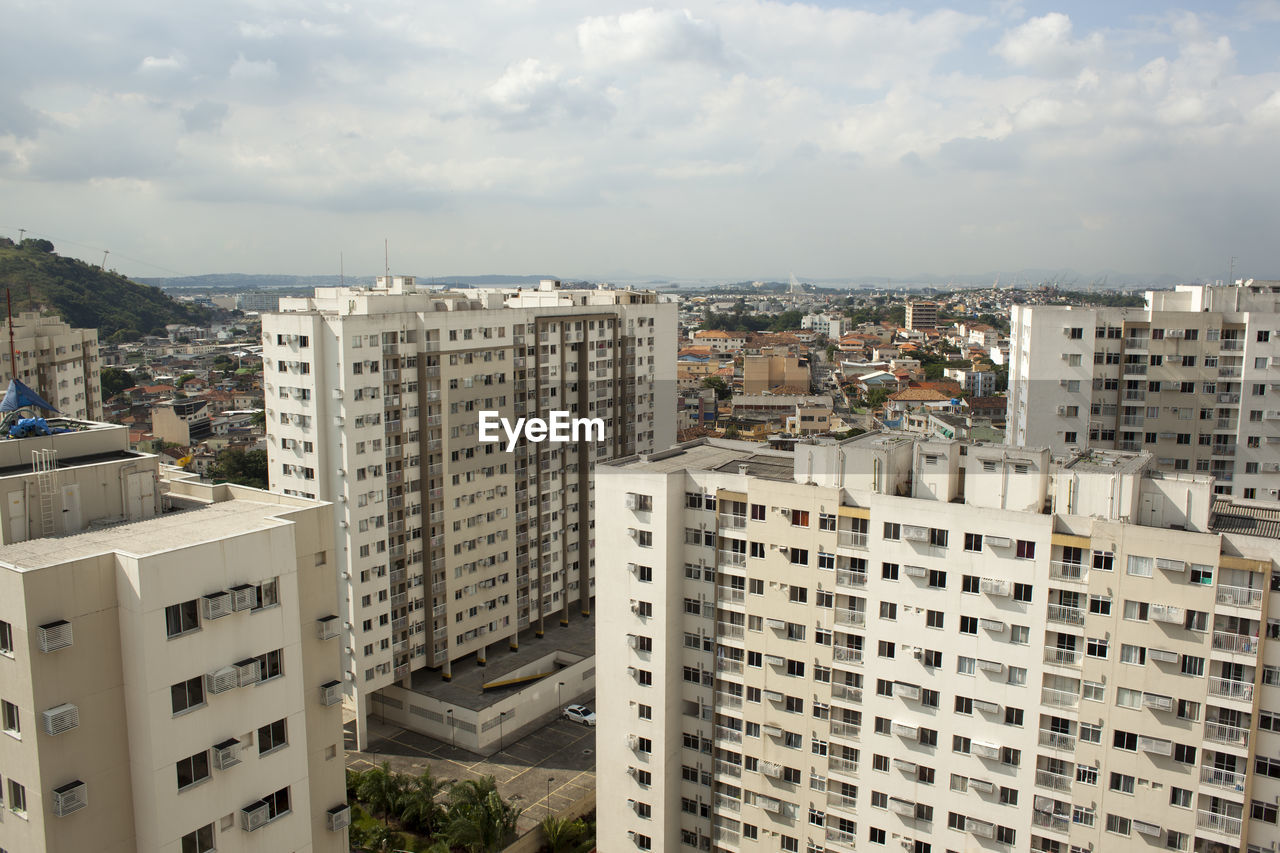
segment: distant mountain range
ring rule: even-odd
[[[269,290],[307,290],[317,287],[337,287],[341,285],[369,287],[375,284],[376,276],[345,276],[325,275],[311,276],[243,274],[210,274],[169,278],[151,277],[133,279],[140,283],[169,290],[230,291],[235,292]],[[536,286],[541,279],[556,277],[543,275],[496,275],[431,277],[417,276],[417,283],[421,285],[449,285],[478,286],[489,285],[512,286]]]

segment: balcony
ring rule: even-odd
[[[1249,730],[1241,727],[1208,721],[1205,724],[1205,740],[1230,745],[1243,749],[1247,749],[1249,740]]]
[[[867,573],[845,569],[836,569],[836,586],[839,588],[859,588],[865,586],[867,582]]]
[[[1125,363],[1123,366],[1123,375],[1146,375],[1148,370],[1148,365],[1139,363]]]
[[[856,849],[856,837],[855,833],[844,831],[834,827],[827,827],[825,830],[825,839],[830,850],[830,845],[835,844],[839,845],[848,850],[852,850]]]
[[[853,687],[845,684],[832,683],[832,700],[845,703],[862,704],[863,692],[862,688]]]
[[[1243,793],[1246,780],[1246,774],[1216,768],[1209,766],[1204,766],[1201,771],[1200,780],[1202,784]]]
[[[1211,676],[1208,680],[1208,693],[1213,696],[1244,702],[1252,702],[1255,687],[1252,683]]]
[[[838,534],[838,547],[858,549],[867,549],[868,534],[859,532],[847,531],[841,530]]]
[[[714,696],[714,701],[717,707],[732,708],[741,708],[743,705],[743,698],[723,691],[715,691]]]
[[[1085,612],[1080,608],[1049,604],[1048,607],[1047,619],[1051,622],[1061,623],[1078,626],[1083,626],[1085,619]]]
[[[738,535],[742,535],[747,527],[747,518],[744,516],[730,515],[721,515],[718,520],[718,529],[722,534],[727,533]]]
[[[736,625],[728,622],[718,621],[716,627],[716,633],[718,638],[736,639],[740,640],[744,639],[745,633],[745,628],[741,625]]]
[[[742,675],[743,669],[743,662],[723,657],[717,657],[715,667],[717,672]]]
[[[1236,455],[1236,445],[1218,444],[1214,444],[1211,448],[1211,456],[1222,456],[1227,457]]]
[[[1053,831],[1061,833],[1068,833],[1070,829],[1070,821],[1068,818],[1047,812],[1033,810],[1032,815],[1032,821],[1033,825]]]
[[[1052,561],[1050,565],[1050,579],[1072,582],[1086,583],[1089,575],[1089,567],[1082,564],[1059,561]]]
[[[1042,688],[1042,704],[1058,707],[1074,707],[1078,706],[1080,697],[1077,693],[1050,688]]]
[[[1198,829],[1204,829],[1216,832],[1238,840],[1242,830],[1242,818],[1208,811],[1202,810],[1197,813],[1196,825]]]
[[[1039,787],[1045,788],[1057,791],[1070,792],[1073,780],[1070,776],[1049,771],[1037,769],[1035,775],[1035,785]]]
[[[1218,604],[1255,609],[1260,609],[1263,594],[1263,590],[1259,588],[1253,588],[1223,585],[1219,585],[1217,589],[1216,600]]]
[[[742,743],[742,732],[723,726],[718,725],[714,727],[714,736],[716,740],[738,743]]]
[[[838,664],[848,664],[861,666],[863,662],[863,650],[851,648],[844,646],[835,646],[833,649],[833,659]]]
[[[834,619],[836,624],[848,627],[856,627],[860,628],[865,626],[865,612],[861,611],[838,608],[835,611]]]
[[[1041,729],[1039,732],[1039,744],[1048,748],[1058,750],[1065,750],[1069,751],[1074,750],[1077,740],[1076,736],[1067,733]]]
[[[851,811],[856,810],[857,804],[856,797],[848,796],[836,791],[828,791],[827,798],[827,803],[829,807],[843,809]]]
[[[860,725],[833,719],[830,723],[830,736],[850,740],[858,740],[860,737]]]
[[[1044,651],[1044,659],[1046,663],[1076,667],[1080,665],[1082,655],[1079,650],[1051,647],[1046,647]]]
[[[715,762],[715,771],[717,775],[723,775],[735,777],[740,777],[742,773],[741,767],[724,760],[718,759]]]
[[[721,566],[733,566],[745,568],[746,564],[746,556],[745,552],[738,552],[723,550],[718,551],[718,564]]]
[[[1256,655],[1259,641],[1257,637],[1232,633],[1214,631],[1212,645],[1213,650],[1235,654]]]
[[[843,773],[847,775],[856,775],[858,772],[858,761],[835,756],[828,757],[828,768],[830,772],[834,772]]]
[[[717,809],[734,812],[740,812],[741,806],[741,801],[722,793],[717,793],[714,798],[714,802]]]
[[[745,590],[720,586],[717,589],[719,603],[725,603],[742,604],[745,600]]]

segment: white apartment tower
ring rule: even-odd
[[[62,416],[82,420],[99,420],[103,417],[97,329],[75,329],[56,316],[42,316],[36,312],[23,312],[13,319],[14,350],[16,365],[12,364],[7,339],[8,327],[0,333],[0,359],[3,363],[3,379],[17,378],[57,408]]]
[[[1197,285],[1147,293],[1146,308],[1095,308],[1017,305],[1012,308],[1007,424],[1008,444],[1049,447],[1056,452],[1072,449],[1115,449],[1151,452],[1161,470],[1214,474],[1216,493],[1260,500],[1280,500],[1280,282],[1247,280],[1230,286]]]
[[[282,300],[280,313],[263,315],[265,382],[271,488],[284,493],[332,499],[344,611],[348,701],[355,705],[361,746],[371,699],[379,689],[429,668],[451,678],[453,662],[470,655],[483,664],[492,645],[517,646],[519,632],[532,628],[541,637],[549,621],[567,624],[571,608],[590,613],[593,590],[592,470],[597,462],[670,446],[675,434],[674,376],[676,305],[651,292],[604,288],[572,290],[546,280],[536,289],[419,290],[411,277],[379,278],[377,288],[318,289],[312,298]],[[509,443],[480,442],[480,412],[495,412],[512,423],[558,410],[604,421],[604,441]]]
[[[99,851],[106,853],[174,853],[300,851],[347,853],[347,839],[337,602],[332,582],[332,517],[323,503],[230,485],[211,486],[159,466],[157,457],[129,451],[126,427],[58,418],[50,423],[70,433],[0,441],[0,484],[7,506],[0,539],[0,849],[16,853]]]
[[[1214,497],[1209,476],[1157,472],[1150,455],[1106,451],[1052,458],[1048,450],[928,440],[899,433],[872,433],[842,442],[801,442],[792,454],[743,443],[705,440],[597,468],[598,532],[619,546],[602,555],[597,603],[598,837],[601,850],[826,851],[1098,851],[1162,849],[1215,853],[1274,851],[1280,778],[1280,591],[1280,510]]]

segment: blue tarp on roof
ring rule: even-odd
[[[55,413],[59,411],[46,401],[37,393],[20,381],[15,378],[10,380],[7,392],[0,404],[0,412],[10,412],[25,408],[35,406]]]

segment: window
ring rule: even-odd
[[[766,518],[766,506],[761,504],[750,504],[750,516],[753,521],[764,521]]]
[[[1102,682],[1082,681],[1082,699],[1092,701],[1102,702],[1105,701],[1105,686]]]
[[[1101,743],[1102,731],[1102,724],[1095,725],[1083,722],[1079,724],[1079,738],[1082,742],[1095,743]]]
[[[809,527],[809,512],[806,510],[791,509],[789,512],[792,526],[805,527]]]
[[[641,582],[652,582],[653,578],[653,571],[651,566],[638,565],[638,580]]]
[[[1146,648],[1140,646],[1129,644],[1121,644],[1120,661],[1123,663],[1135,665],[1145,665],[1146,661]]]
[[[653,541],[653,536],[652,531],[641,530],[638,531],[637,542],[640,547],[652,547]]]
[[[259,664],[259,683],[281,676],[283,672],[282,660],[283,656],[283,650],[273,650],[255,658]]]
[[[886,540],[901,540],[901,524],[893,522],[885,522],[883,526],[883,538]]]
[[[959,632],[964,634],[977,635],[978,621],[977,617],[971,616],[966,616],[962,615],[960,618]]]
[[[929,535],[929,545],[936,547],[945,548],[948,544],[948,531],[944,529],[930,528]]]
[[[871,827],[869,830],[869,842],[882,845],[886,844],[886,830],[879,828]]]
[[[982,550],[983,538],[981,534],[965,533],[964,538],[964,551],[979,552]]]
[[[899,580],[899,565],[895,563],[890,563],[886,562],[882,564],[882,578],[889,580]]]
[[[1095,638],[1091,637],[1087,639],[1086,650],[1087,656],[1097,658],[1104,659],[1108,657],[1109,640],[1105,638]]]
[[[1005,724],[1010,726],[1023,727],[1024,713],[1023,709],[1011,707],[1006,707],[1005,712]]]
[[[1180,670],[1182,674],[1192,677],[1203,677],[1205,668],[1205,660],[1201,657],[1189,655],[1183,655],[1181,659],[1181,665]]]
[[[1102,595],[1090,595],[1089,600],[1089,613],[1097,615],[1108,616],[1111,614],[1112,599],[1108,596]]]
[[[198,630],[200,626],[198,600],[194,599],[182,603],[168,606],[165,610],[167,638],[174,638]]]
[[[999,790],[1000,798],[1000,803],[1003,805],[1017,806],[1018,802],[1018,793],[1017,789],[1001,786]]]
[[[972,594],[980,594],[980,577],[975,575],[966,575],[962,575],[962,592]]]
[[[257,734],[258,754],[262,756],[287,745],[287,721],[283,718],[258,729]]]
[[[205,701],[203,676],[199,676],[171,686],[171,699],[172,713],[176,715],[183,712],[203,705]]]
[[[25,815],[27,808],[25,794],[25,787],[11,778],[8,780],[9,800],[9,807],[12,812],[19,815]]]
[[[209,778],[211,774],[208,750],[201,751],[176,763],[177,789],[181,791]]]
[[[926,616],[927,627],[941,629],[944,627],[944,614],[942,611],[928,610]]]
[[[888,805],[888,793],[873,791],[871,795],[871,804],[873,808],[887,809]]]
[[[892,641],[888,641],[882,640],[878,642],[878,656],[885,658],[894,658],[896,654],[896,644]]]
[[[1023,645],[1029,644],[1029,626],[1014,625],[1010,627],[1010,642],[1014,644]]]
[[[970,754],[971,750],[971,739],[967,737],[959,735],[953,735],[953,751],[962,754]]]
[[[933,588],[944,589],[946,586],[946,571],[930,569],[928,576],[928,587]]]
[[[957,659],[957,673],[965,675],[974,675],[976,670],[976,659],[971,657],[959,656]]]
[[[972,698],[955,695],[954,708],[956,714],[973,715]]]
[[[9,656],[13,656],[14,652],[12,629],[11,624],[6,621],[0,621],[0,653]]]
[[[925,649],[922,662],[924,666],[932,668],[942,667],[943,657],[940,651]]]
[[[1271,824],[1276,824],[1278,817],[1278,811],[1276,803],[1253,800],[1251,803],[1251,808],[1250,813],[1251,819]]]
[[[807,602],[807,587],[792,585],[789,588],[789,600],[794,603],[803,603]],[[792,548],[793,562],[794,562],[794,556],[798,551]]]
[[[1111,772],[1109,786],[1110,790],[1117,791],[1122,793],[1133,794],[1135,786],[1135,779],[1133,776],[1116,772]]]
[[[1194,765],[1196,761],[1197,748],[1193,746],[1184,744],[1174,744],[1173,760],[1178,763]]]
[[[897,604],[893,602],[881,601],[879,607],[879,618],[887,620],[896,620],[897,616]]]
[[[1023,559],[1034,559],[1035,555],[1035,542],[1027,540],[1017,540],[1016,545],[1016,557]]]
[[[1013,597],[1015,601],[1026,603],[1031,603],[1033,596],[1033,587],[1031,584],[1019,583],[1015,583]]]
[[[1152,571],[1154,562],[1152,558],[1142,556],[1130,555],[1128,558],[1126,573],[1130,575],[1146,577],[1152,576]]]
[[[1098,780],[1098,769],[1094,766],[1083,764],[1078,764],[1076,770],[1076,780],[1084,784],[1092,785],[1096,785]]]
[[[637,670],[637,681],[642,686],[652,686],[652,672],[645,670]]]
[[[1008,669],[1007,683],[1011,685],[1025,685],[1027,678],[1027,669],[1023,667],[1011,666]]]
[[[1126,600],[1124,604],[1124,619],[1134,621],[1148,621],[1149,607],[1148,603],[1139,601],[1130,600]]]
[[[888,755],[873,754],[873,770],[881,772],[889,772],[890,764],[890,759]]]
[[[263,800],[268,806],[268,821],[272,821],[289,813],[291,809],[290,800],[290,788],[286,787],[264,797]]]
[[[181,844],[181,853],[210,853],[215,850],[214,841],[214,825],[210,823],[182,837]]]
[[[1113,733],[1113,747],[1117,749],[1133,752],[1137,751],[1137,734],[1118,730]],[[1134,691],[1140,693],[1141,691]]]

